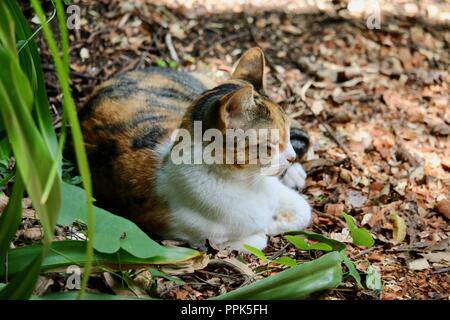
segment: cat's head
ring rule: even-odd
[[[253,168],[263,169],[265,174],[272,175],[279,175],[295,160],[296,154],[290,140],[290,120],[284,110],[265,93],[265,59],[263,51],[256,47],[249,50],[243,54],[229,80],[206,92],[198,98],[185,115],[182,126],[194,133],[194,123],[201,123],[203,138],[203,146],[208,145],[208,141],[216,141],[220,132],[223,139],[222,148],[216,142],[214,155],[217,159],[222,157],[223,161],[227,164],[238,169]]]

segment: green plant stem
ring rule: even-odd
[[[67,116],[72,129],[72,134],[76,156],[78,167],[82,178],[83,186],[87,194],[88,234],[86,256],[87,256],[86,263],[84,267],[85,273],[82,279],[81,287],[78,296],[81,299],[87,287],[88,279],[92,268],[94,233],[95,223],[94,218],[92,198],[92,185],[89,167],[80,126],[78,119],[75,105],[71,95],[68,73],[67,67],[61,59],[55,39],[48,25],[43,24],[43,33],[55,64],[55,67],[63,95],[63,110]],[[40,21],[45,21],[45,16],[41,5],[38,0],[30,0],[33,7]],[[67,49],[68,45],[61,46]],[[64,23],[62,29],[66,28]]]
[[[60,34],[60,40],[62,48],[62,50],[63,56],[62,54],[63,63],[66,69],[67,74],[69,74],[70,69],[69,60],[69,39],[67,29],[65,23],[66,23],[64,11],[64,7],[62,1],[63,0],[56,0],[56,10],[58,19]]]
[[[55,178],[57,177],[58,169],[61,165],[63,149],[65,144],[66,138],[66,125],[64,120],[63,122],[62,131],[58,142],[58,146],[54,161],[50,170],[49,176],[42,195],[41,200],[41,204],[43,204],[47,201],[48,197],[50,194]]]

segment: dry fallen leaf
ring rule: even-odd
[[[428,259],[422,258],[420,259],[418,259],[408,262],[408,268],[411,270],[415,271],[419,271],[424,270],[430,268],[430,266],[427,260]]]
[[[406,236],[406,225],[405,220],[401,217],[394,211],[392,211],[389,217],[393,224],[393,239],[397,244],[403,242]]]
[[[7,204],[9,200],[9,197],[7,196],[3,193],[1,193],[0,196],[0,212],[3,212],[6,207]]]
[[[39,240],[43,238],[43,234],[41,228],[39,227],[32,227],[25,230],[22,230],[21,234],[24,239],[27,240],[31,241],[35,241]]]
[[[428,261],[433,262],[450,262],[450,252],[446,251],[442,252],[425,253],[421,253],[419,254],[428,260]]]
[[[449,219],[450,219],[450,200],[443,200],[439,202],[436,207],[437,211]]]
[[[201,253],[200,255],[194,258],[178,264],[169,265],[165,265],[161,267],[161,271],[170,275],[181,275],[189,273],[192,273],[197,270],[201,270],[207,266],[209,262],[209,257],[205,253]]]
[[[327,213],[337,217],[341,217],[344,210],[344,205],[342,204],[327,204],[325,208],[326,212]]]

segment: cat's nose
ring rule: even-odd
[[[293,163],[295,161],[296,157],[296,153],[291,144],[292,143],[289,143],[286,150],[285,155],[286,159],[289,163]]]
[[[296,159],[296,155],[292,155],[287,157],[287,161],[290,163],[293,163]]]

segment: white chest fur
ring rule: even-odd
[[[263,249],[267,242],[267,234],[276,234],[291,230],[304,228],[309,222],[311,213],[309,205],[298,193],[285,186],[275,177],[262,176],[257,172],[252,173],[236,172],[224,172],[223,168],[216,170],[214,166],[200,165],[175,165],[169,161],[158,171],[156,182],[157,194],[169,204],[170,212],[169,232],[164,236],[188,241],[191,245],[200,246],[208,239],[220,247],[231,247],[240,251],[245,243]]]

